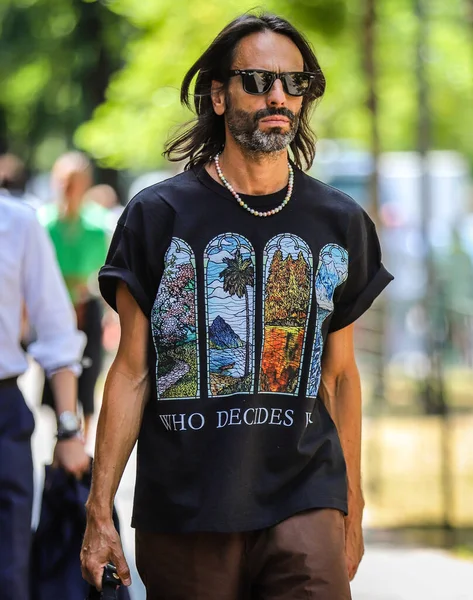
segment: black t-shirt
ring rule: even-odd
[[[152,391],[144,412],[139,438],[133,524],[138,529],[167,532],[208,531],[235,532],[268,527],[302,510],[325,507],[347,511],[346,469],[336,427],[318,394],[323,348],[327,335],[354,322],[392,279],[381,263],[380,248],[374,225],[362,208],[347,195],[314,179],[295,168],[293,196],[288,205],[274,216],[258,218],[239,206],[231,194],[202,168],[193,169],[143,190],[127,206],[118,223],[105,265],[99,274],[101,293],[114,309],[117,280],[124,280],[150,322],[149,369]],[[249,206],[265,211],[280,205],[287,190],[264,196],[241,196]]]

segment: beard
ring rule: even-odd
[[[267,154],[280,152],[287,148],[295,138],[298,129],[300,113],[296,114],[285,107],[262,109],[253,113],[234,108],[229,98],[227,96],[227,109],[225,113],[228,128],[237,143],[248,152],[255,154]],[[276,115],[281,115],[289,119],[289,130],[282,127],[273,127],[268,131],[262,131],[259,127],[259,121],[264,118]]]

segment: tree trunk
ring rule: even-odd
[[[452,450],[451,443],[452,433],[450,425],[449,410],[445,392],[443,369],[443,358],[442,337],[443,319],[435,318],[439,311],[443,311],[441,304],[442,292],[435,269],[432,245],[430,239],[432,215],[432,197],[428,158],[428,153],[431,147],[432,127],[432,120],[430,100],[430,88],[426,66],[429,59],[429,0],[415,0],[415,11],[418,29],[416,67],[418,98],[417,144],[420,164],[420,192],[422,223],[422,233],[425,259],[424,266],[427,278],[422,305],[425,325],[424,347],[429,363],[429,368],[424,386],[425,390],[421,397],[426,414],[438,414],[441,418],[441,442],[440,446],[441,462],[440,485],[442,500],[443,526],[446,531],[452,530],[454,499],[454,487],[452,469]]]
[[[7,129],[6,114],[4,109],[0,104],[0,154],[3,154],[9,150],[8,146]]]
[[[249,303],[249,299],[248,290],[245,286],[245,297],[246,319],[246,342],[245,363],[245,367],[244,374],[245,378],[249,373],[250,357],[250,324]]]
[[[378,80],[376,58],[376,27],[377,21],[376,0],[365,0],[365,9],[362,30],[362,37],[364,41],[363,54],[363,67],[367,89],[366,105],[369,111],[371,168],[369,180],[369,200],[368,211],[376,225],[380,226],[379,217],[380,196],[379,189],[379,163],[381,148],[379,125]],[[371,441],[372,447],[368,454],[370,479],[366,482],[373,495],[382,493],[380,487],[382,468],[381,442],[376,419],[383,413],[385,402],[385,344],[386,310],[384,297],[380,297],[376,301],[372,309],[363,320],[369,330],[370,350],[373,359],[372,366],[373,387],[372,400],[374,423],[374,429]]]
[[[112,56],[106,45],[105,34],[105,19],[116,19],[118,25],[119,17],[115,17],[101,2],[83,2],[83,0],[75,0],[80,18],[75,33],[82,43],[86,42],[95,49],[96,59],[93,69],[88,69],[82,76],[82,87],[84,94],[86,118],[91,118],[95,109],[105,101],[106,91],[112,74],[118,69],[120,65],[116,58]],[[120,196],[118,174],[116,170],[96,167],[97,182],[111,185]]]
[[[368,88],[367,103],[370,117],[370,147],[372,159],[372,170],[369,183],[369,212],[376,224],[379,224],[379,206],[380,202],[379,193],[379,168],[380,146],[381,148],[379,129],[379,108],[377,88],[377,69],[375,56],[376,50],[376,41],[375,36],[377,16],[376,13],[376,0],[366,0],[366,7],[363,24],[364,40],[364,68],[365,76]]]

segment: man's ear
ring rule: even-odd
[[[211,95],[212,103],[215,113],[220,116],[224,114],[226,108],[225,97],[225,91],[223,83],[215,80],[213,80],[211,86]]]

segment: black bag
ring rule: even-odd
[[[102,592],[100,592],[94,587],[90,585],[89,593],[86,600],[119,600],[118,587],[121,583],[121,582],[117,574],[116,567],[110,563],[104,568],[104,573],[102,579]]]
[[[31,600],[50,600],[54,598],[72,600],[84,600],[89,592],[89,585],[82,577],[80,565],[80,550],[86,526],[86,516],[85,505],[91,485],[91,472],[86,473],[80,481],[60,469],[52,468],[49,464],[45,469],[45,478],[40,519],[38,527],[33,537],[31,561]],[[115,596],[101,596],[105,598],[117,598],[117,600],[131,600],[126,586],[120,586]],[[118,516],[114,508],[113,515],[114,524],[119,532]]]

